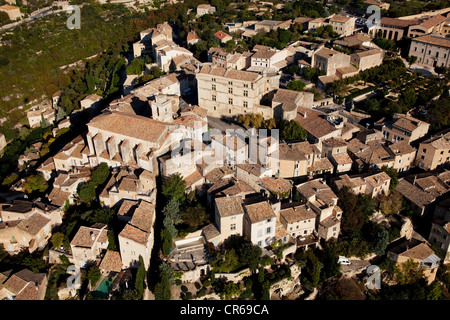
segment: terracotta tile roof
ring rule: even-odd
[[[345,75],[355,73],[359,71],[357,68],[352,65],[349,65],[349,66],[338,68],[337,70],[341,75]]]
[[[431,203],[435,200],[435,197],[413,185],[404,179],[400,179],[396,189],[403,197],[415,204],[419,207],[423,207]]]
[[[253,176],[259,177],[263,174],[265,170],[262,166],[254,164],[244,163],[240,163],[242,164],[238,164],[237,167],[245,171],[250,174],[255,175]]]
[[[197,116],[193,115],[189,115],[185,116],[182,115],[174,121],[175,123],[180,125],[183,126],[191,128],[203,128],[203,127],[207,126],[207,122],[203,120]]]
[[[316,217],[316,213],[310,209],[309,211],[305,204],[300,206],[297,206],[284,209],[280,211],[280,217],[284,217],[283,218],[288,224],[306,220],[311,219],[315,219]]]
[[[124,200],[119,209],[117,213],[118,216],[123,216],[127,215],[131,216],[134,211],[135,207],[138,205],[138,201],[136,200]]]
[[[354,54],[360,57],[367,57],[375,55],[382,53],[383,53],[383,50],[375,48],[373,49],[371,49],[362,51],[355,53]]]
[[[214,224],[211,223],[206,226],[202,228],[202,232],[206,240],[206,241],[210,241],[217,237],[218,237],[221,235],[220,233]]]
[[[403,252],[403,253],[399,254],[400,256],[404,256],[408,258],[420,260],[420,261],[423,260],[432,255],[435,254],[431,247],[425,243],[422,243],[410,249]]]
[[[319,139],[337,130],[335,127],[330,124],[327,120],[323,118],[323,115],[319,112],[301,107],[299,107],[298,110],[301,114],[298,114],[295,120],[309,133],[313,136]],[[306,117],[303,116],[306,114]]]
[[[238,195],[253,193],[254,191],[246,182],[239,180],[237,180],[233,179],[231,185],[220,191],[218,194],[221,195],[231,196]]]
[[[312,18],[306,17],[298,17],[294,19],[293,22],[294,23],[305,23],[312,20]]]
[[[281,160],[285,160],[298,161],[307,160],[304,154],[298,150],[294,149],[290,144],[284,143],[280,143],[279,146],[279,159]]]
[[[338,225],[336,224],[340,224],[340,220],[335,217],[334,215],[330,215],[330,216],[321,221],[320,220],[320,225],[328,229],[332,227]]]
[[[259,50],[255,53],[252,56],[252,60],[253,58],[258,59],[269,59],[277,53],[277,51],[272,48],[268,48],[270,49]]]
[[[231,196],[229,197],[223,197],[215,198],[215,201],[219,215],[222,217],[227,217],[240,214],[244,214],[244,210],[242,206],[242,199],[238,196]]]
[[[319,171],[332,170],[334,167],[332,163],[327,159],[329,158],[323,158],[319,159],[316,159],[312,165],[306,169],[310,172],[315,172]]]
[[[119,237],[121,237],[129,239],[141,244],[146,244],[149,236],[149,234],[129,224],[126,224],[126,225],[122,231],[120,232]]]
[[[333,154],[332,157],[337,165],[342,165],[349,164],[353,163],[353,161],[348,154],[349,153],[343,152],[345,153]]]
[[[416,25],[420,23],[420,20],[404,20],[396,18],[384,17],[383,16],[380,20],[380,24],[382,25],[399,27],[401,28],[405,28],[411,25]]]
[[[322,182],[318,180],[313,180],[297,185],[296,187],[300,194],[302,195],[307,199],[320,199],[328,204],[335,202],[333,201],[338,199],[338,198],[327,184]]]
[[[200,39],[200,38],[196,33],[195,31],[190,31],[187,35],[187,41],[193,40]]]
[[[410,145],[410,144],[405,141],[400,141],[389,146],[389,148],[394,154],[399,155],[404,155],[417,152],[416,151],[416,149]]]
[[[148,233],[150,233],[152,229],[155,216],[155,206],[147,202],[142,200],[136,209],[134,213],[130,222],[133,226],[138,228]]]
[[[262,185],[268,190],[274,193],[278,194],[287,192],[291,190],[292,188],[292,181],[281,178],[265,177],[266,178],[261,178]]]
[[[26,219],[22,220],[18,225],[17,227],[22,230],[34,236],[35,235],[42,230],[45,226],[50,224],[51,220],[38,213],[34,213]]]
[[[99,242],[105,242],[99,240],[104,240],[104,237],[100,237],[101,235],[105,230],[102,230],[91,227],[91,228],[83,226],[81,226],[71,242],[71,245],[75,246],[91,248],[97,240]]]
[[[16,300],[38,300],[38,297],[39,289],[34,283],[30,282],[25,286],[25,288],[13,299]]]
[[[365,181],[374,188],[382,185],[391,179],[385,172],[381,172],[364,178]]]
[[[426,140],[420,143],[423,144],[429,144],[435,148],[436,149],[450,149],[450,132],[447,133],[442,135],[438,135]]]
[[[289,236],[290,235],[285,228],[281,223],[277,223],[275,231],[275,240],[278,240]]]
[[[137,192],[139,181],[136,177],[127,176],[122,179],[119,185],[118,189],[122,191],[135,192]]]
[[[190,187],[191,186],[197,182],[201,180],[202,180],[203,182],[204,178],[198,170],[196,170],[191,174],[186,177],[183,178],[183,179],[186,183],[186,187]]]
[[[234,170],[233,170],[228,167],[224,166],[225,167],[216,168],[212,170],[205,175],[205,178],[213,183],[215,183],[224,178],[225,177],[235,176],[233,175],[235,174]]]
[[[36,285],[38,286],[42,284],[44,279],[46,278],[46,274],[42,273],[34,273],[28,269],[24,269],[12,275],[3,285],[5,289],[18,296],[14,299],[23,300],[37,300],[37,289]]]
[[[53,188],[48,197],[49,201],[53,204],[59,207],[65,206],[64,205],[66,201],[70,196],[70,194],[69,192],[65,192],[58,188]]]
[[[217,31],[214,35],[221,40],[222,40],[227,37],[232,37],[226,33],[222,31]]]
[[[344,54],[338,51],[331,49],[330,49],[326,47],[322,47],[322,48],[318,50],[313,54],[327,59],[335,55],[341,54],[339,55],[344,55]]]
[[[107,250],[107,251],[104,257],[99,266],[100,270],[119,272],[121,271],[123,265],[120,254],[120,252]]]
[[[168,124],[148,118],[140,116],[121,113],[118,112],[114,112],[109,114],[102,114],[94,118],[88,125],[88,126],[125,136],[155,143],[161,140],[168,130]]]
[[[438,14],[429,19],[428,19],[420,24],[420,26],[425,27],[423,28],[429,29],[437,25],[446,20],[446,17],[439,14]]]
[[[334,22],[345,23],[349,21],[354,18],[348,17],[347,17],[340,15],[336,15],[332,16],[329,20],[330,22]]]
[[[344,139],[335,137],[333,137],[322,141],[323,144],[330,147],[334,148],[339,147],[344,147],[348,145],[348,144]]]
[[[207,110],[196,105],[195,106],[191,106],[182,110],[181,113],[181,114],[186,113],[191,113],[196,114],[201,117],[203,118],[207,116]]]
[[[261,78],[262,76],[256,73],[246,71],[230,69],[226,69],[222,67],[216,66],[204,65],[199,72],[202,74],[206,74],[223,77],[229,79],[244,81],[249,81],[254,82]]]
[[[13,294],[17,295],[19,292],[23,290],[28,283],[28,281],[26,281],[13,274],[3,285],[5,289],[9,291]]]
[[[346,186],[353,189],[354,188],[356,188],[365,185],[365,181],[360,177],[357,177],[351,178],[346,174],[341,176],[336,180],[334,182],[336,186],[339,190]]]
[[[276,217],[276,216],[271,206],[268,201],[264,201],[256,203],[253,204],[245,205],[245,210],[251,222],[251,223],[255,223]]]

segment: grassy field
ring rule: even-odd
[[[7,117],[9,121],[3,125],[10,126],[24,120],[24,111],[17,108],[18,106],[31,107],[33,101],[52,96],[58,90],[64,88],[70,83],[69,71],[59,68],[102,52],[113,44],[124,39],[133,40],[141,26],[142,14],[133,12],[122,6],[92,3],[85,3],[81,9],[81,29],[69,30],[66,25],[66,21],[69,15],[65,13],[56,14],[16,28],[11,32],[1,34],[0,60],[0,117]]]

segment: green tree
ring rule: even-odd
[[[377,255],[382,256],[385,254],[386,247],[388,246],[389,242],[389,232],[385,228],[381,228],[377,233],[374,245],[374,251]]]
[[[380,169],[384,172],[391,178],[389,189],[390,191],[395,190],[398,184],[398,171],[392,167],[391,167],[384,166]]]
[[[166,198],[167,199],[174,199],[174,200],[179,202],[183,202],[185,199],[186,182],[185,182],[180,174],[173,174],[175,175],[171,175],[166,181],[165,180],[162,186],[162,193]]]
[[[342,209],[344,213],[342,218],[341,227],[343,231],[353,231],[357,230],[361,228],[364,222],[364,215],[361,209],[358,205],[358,197],[349,187],[344,187],[339,191],[338,196],[338,206]]]
[[[59,248],[63,242],[65,238],[65,236],[64,234],[60,232],[57,232],[52,235],[51,240],[54,249],[55,248]]]
[[[170,282],[169,281],[168,276],[165,272],[161,272],[161,280],[155,286],[155,290],[154,292],[155,296],[155,300],[171,300]]]
[[[293,120],[288,120],[290,121],[282,121],[280,127],[280,139],[283,140],[289,141],[294,140],[304,140],[308,137],[308,133],[297,121]]]
[[[11,186],[19,177],[19,175],[15,173],[12,173],[9,175],[3,180],[2,185],[7,186]]]
[[[78,194],[80,201],[82,201],[84,203],[89,204],[93,201],[96,196],[96,188],[94,184],[92,183],[87,183],[81,186]]]
[[[313,80],[316,75],[317,77],[318,72],[317,69],[316,69],[312,67],[305,67],[304,69],[303,67],[302,73],[305,78],[311,81],[312,80]]]
[[[42,193],[46,191],[48,188],[48,184],[45,178],[40,174],[34,174],[36,175],[32,175],[27,178],[25,184],[24,182],[23,188],[24,192],[28,193],[29,194],[34,192],[38,192]]]
[[[92,288],[96,286],[97,282],[99,281],[101,277],[101,273],[99,267],[95,265],[94,265],[90,267],[89,268],[87,275],[87,276],[91,283],[91,286]]]
[[[173,198],[168,201],[168,202],[165,206],[162,211],[165,217],[166,217],[170,218],[173,224],[176,225],[182,222],[183,221],[180,212],[179,208],[180,204],[178,201]]]
[[[169,230],[165,229],[164,228],[161,232],[162,246],[162,251],[165,256],[166,256],[170,253],[172,246],[172,236]]]
[[[248,265],[250,270],[253,272],[257,269],[261,260],[262,249],[259,247],[248,241],[246,241],[239,247],[238,251],[239,259],[242,264],[247,265]]]
[[[139,266],[136,274],[135,283],[136,294],[139,299],[142,297],[145,289],[145,282],[146,270],[145,266],[144,261],[141,255],[139,255]]]
[[[206,209],[199,204],[198,204],[194,207],[190,206],[185,210],[181,213],[182,218],[184,223],[185,223],[193,230],[197,230],[199,226],[204,225],[207,220]]]
[[[295,80],[290,82],[289,82],[286,87],[287,89],[297,91],[301,91],[299,92],[305,91],[306,85],[303,81],[299,80]]]
[[[104,207],[102,208],[96,209],[88,216],[86,220],[91,224],[98,223],[102,223],[107,225],[111,225],[113,220],[116,215],[116,211],[112,208]]]
[[[110,174],[110,169],[108,165],[104,162],[102,162],[95,168],[91,175],[90,180],[95,186],[97,186],[101,185],[106,182]]]

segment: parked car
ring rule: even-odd
[[[339,264],[344,265],[349,265],[352,263],[344,256],[339,256],[338,261]]]

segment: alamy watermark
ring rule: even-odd
[[[81,29],[81,10],[79,6],[71,5],[67,7],[66,12],[69,14],[71,14],[68,18],[66,22],[67,28],[71,30],[76,29]]]
[[[71,265],[67,268],[66,273],[70,275],[67,280],[66,283],[67,287],[71,290],[75,290],[80,288],[81,284],[81,273],[80,268],[74,265]]]
[[[250,164],[258,164],[264,171],[263,167],[268,168],[278,163],[279,155],[279,129],[274,129],[270,130],[270,137],[267,129],[251,129],[247,130],[239,129],[227,129],[225,134],[216,129],[212,129],[205,131],[200,121],[194,121],[194,128],[190,130],[183,128],[179,128],[172,133],[170,137],[172,145],[171,155],[171,159],[174,164],[180,166],[186,165],[190,163],[218,166],[228,165],[232,166],[245,163]]]
[[[381,289],[381,273],[380,268],[376,265],[370,265],[367,269],[366,271],[369,276],[366,282],[366,287],[371,290],[376,289],[378,290]]]

